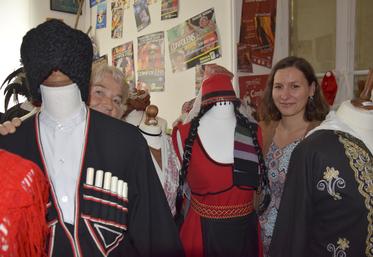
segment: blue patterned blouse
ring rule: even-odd
[[[261,227],[261,232],[263,245],[263,249],[264,257],[269,257],[269,248],[275,224],[282,194],[289,162],[292,152],[301,139],[295,141],[280,149],[273,141],[271,144],[268,152],[265,157],[265,161],[268,169],[268,176],[270,185],[271,195],[271,201],[267,209],[259,218],[260,223]]]

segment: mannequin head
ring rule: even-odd
[[[160,126],[156,117],[158,113],[158,107],[154,105],[150,105],[146,108],[145,113],[145,119],[143,119],[139,125],[139,128],[141,132],[150,136],[160,136],[162,132],[162,130]]]
[[[290,114],[299,111],[304,113],[304,120],[308,121],[323,120],[329,111],[329,107],[324,98],[319,84],[314,71],[311,65],[305,59],[293,56],[289,56],[279,61],[273,68],[268,79],[266,88],[264,92],[263,101],[265,104],[261,104],[261,119],[268,121],[272,120],[277,121],[281,119],[283,115],[289,115],[289,113],[284,113],[290,111]],[[289,106],[293,109],[289,111],[286,107],[282,108],[280,106],[280,97],[285,98],[284,102],[292,102]],[[288,96],[280,95],[280,94],[278,89],[282,87],[287,88]],[[300,88],[300,91],[294,87]],[[295,93],[288,93],[293,91]]]
[[[161,141],[162,129],[157,120],[156,117],[158,113],[158,107],[154,105],[150,105],[146,108],[145,113],[145,119],[142,119],[142,120],[138,127],[141,132],[146,140],[148,144],[148,146],[152,147],[154,149],[160,149],[161,147]]]
[[[158,107],[154,105],[148,105],[145,111],[146,117],[144,124],[145,123],[147,125],[154,125],[154,126],[158,125],[158,121],[157,121],[156,117],[158,113]]]

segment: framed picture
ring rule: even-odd
[[[50,9],[56,11],[69,13],[76,14],[78,10],[80,0],[50,0]]]

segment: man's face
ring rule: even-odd
[[[48,77],[48,78],[41,83],[44,85],[50,87],[60,87],[72,84],[73,82],[68,76],[61,72],[57,70],[58,71],[53,71]]]
[[[200,19],[199,24],[201,28],[205,28],[209,23],[209,21],[208,17],[204,16],[203,15]]]
[[[124,113],[123,102],[124,95],[123,94],[123,86],[119,83],[113,79],[113,77],[109,74],[104,74],[101,81],[98,83],[91,85],[90,94],[90,99],[89,104],[90,108],[118,119],[122,117]]]

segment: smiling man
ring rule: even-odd
[[[103,113],[115,118],[120,119],[122,118],[125,109],[124,106],[127,101],[129,88],[124,75],[122,71],[115,67],[104,64],[95,67],[92,72],[91,81],[90,98],[89,103],[89,107],[95,110]]]

